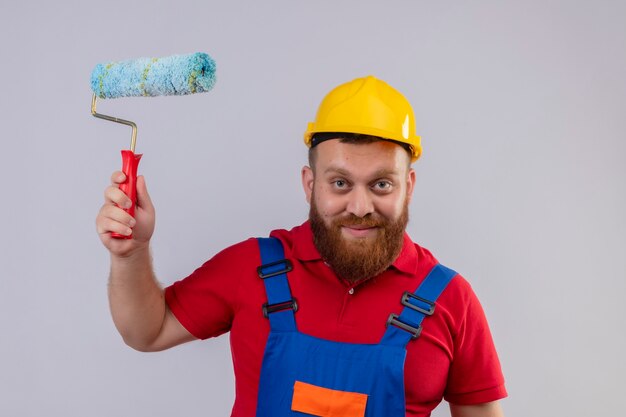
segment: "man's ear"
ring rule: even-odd
[[[409,171],[407,177],[407,203],[410,203],[413,193],[415,183],[416,179],[416,174],[413,168],[409,168]]]
[[[314,179],[314,174],[312,169],[307,166],[303,166],[301,173],[302,185],[305,193],[306,199],[309,204],[311,203],[311,198],[313,189]]]

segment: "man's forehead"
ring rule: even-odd
[[[328,140],[316,146],[316,150],[317,168],[323,171],[331,170],[338,171],[349,171],[351,167],[357,166],[361,169],[367,168],[368,171],[374,171],[384,174],[396,173],[398,174],[404,172],[411,161],[406,152],[401,146],[389,141],[380,141],[365,143],[351,142],[345,143],[338,140]]]

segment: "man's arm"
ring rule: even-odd
[[[134,218],[119,207],[128,207],[130,200],[119,188],[119,184],[125,180],[124,174],[118,171],[112,175],[112,185],[105,190],[105,202],[96,219],[97,231],[104,246],[109,250],[111,257],[111,269],[109,287],[109,300],[111,312],[116,327],[126,343],[138,351],[159,351],[195,339],[178,321],[168,309],[164,299],[163,291],[157,283],[152,266],[149,247],[149,242],[154,230],[155,214],[143,177],[137,179],[137,195],[138,199]],[[115,239],[111,237],[111,231],[127,235],[132,231],[133,239]]]
[[[452,417],[504,417],[499,401],[494,401],[492,402],[474,405],[460,405],[450,404],[450,411]]]

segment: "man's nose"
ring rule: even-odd
[[[368,189],[364,187],[356,187],[348,194],[348,203],[346,209],[349,213],[353,214],[358,217],[363,217],[369,214],[373,213],[374,209],[373,201],[370,194]]]

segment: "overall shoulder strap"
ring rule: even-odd
[[[268,301],[262,307],[264,316],[270,320],[270,326],[272,331],[296,331],[296,327],[294,313],[297,309],[297,304],[291,295],[286,273],[292,270],[292,265],[290,261],[284,258],[284,251],[280,240],[270,237],[270,238],[257,238],[260,251],[262,265],[257,268],[258,276],[263,280]]]
[[[435,302],[440,295],[444,290],[453,277],[457,275],[455,271],[438,263],[430,272],[418,288],[414,293],[406,292],[402,295],[401,303],[404,307],[400,315],[392,314],[389,317],[387,323],[387,329],[380,344],[405,346],[411,340],[419,337],[422,330],[422,322],[426,316],[432,315],[435,310]]]

